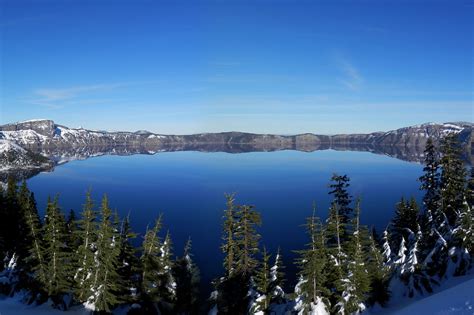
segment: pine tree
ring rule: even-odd
[[[457,220],[459,213],[463,207],[466,185],[466,170],[461,157],[462,155],[462,149],[456,134],[448,134],[443,140],[441,148],[442,157],[441,162],[442,167],[441,178],[441,206],[442,210],[448,219],[448,223],[452,226],[454,226]]]
[[[77,232],[81,243],[80,244],[77,249],[75,257],[76,269],[74,277],[76,298],[81,302],[85,302],[90,295],[90,289],[94,278],[92,277],[95,266],[94,256],[97,249],[97,230],[98,226],[96,221],[97,219],[97,213],[94,209],[94,204],[89,190],[86,196],[86,200],[81,214],[81,218],[78,222],[79,227]]]
[[[330,284],[329,274],[331,267],[339,270],[339,266],[332,263],[328,258],[328,254],[326,250],[325,239],[325,232],[318,217],[315,216],[315,212],[313,209],[313,215],[306,220],[305,228],[310,239],[310,243],[308,244],[306,249],[297,252],[300,256],[296,262],[299,268],[299,273],[300,279],[295,289],[296,297],[296,310],[301,314],[306,314],[318,305],[327,310],[330,305],[329,297],[331,293],[328,284]]]
[[[470,177],[467,184],[466,195],[467,202],[468,204],[471,208],[474,207],[474,167],[471,166],[470,175]]]
[[[270,259],[271,255],[267,251],[264,246],[262,254],[262,260],[258,269],[255,275],[255,282],[258,295],[257,301],[255,302],[255,306],[252,312],[260,312],[264,314],[269,314],[269,309],[271,298],[271,282]]]
[[[44,256],[47,263],[47,276],[45,286],[48,294],[56,305],[64,309],[68,307],[63,300],[63,296],[68,293],[70,286],[70,269],[69,271],[71,257],[66,242],[67,237],[66,232],[66,224],[64,216],[60,210],[58,204],[58,196],[54,200],[48,199],[43,233],[44,235]]]
[[[173,309],[176,298],[176,283],[173,274],[174,262],[172,259],[172,242],[170,233],[168,231],[162,245],[160,249],[159,263],[158,274],[158,286],[159,294],[161,298],[160,303],[162,310],[170,311]]]
[[[119,239],[119,245],[120,247],[118,259],[118,273],[121,279],[121,285],[123,289],[119,294],[122,301],[132,303],[136,301],[136,296],[138,284],[137,274],[138,270],[138,260],[135,247],[131,243],[132,239],[136,238],[136,234],[131,230],[129,216],[128,216],[120,222]]]
[[[238,216],[237,227],[234,234],[237,251],[235,256],[236,260],[236,272],[246,275],[252,275],[258,264],[258,261],[255,256],[259,252],[258,243],[260,236],[256,231],[256,227],[261,225],[261,220],[260,215],[254,208],[254,206],[244,205],[238,206],[238,211],[237,218]]]
[[[192,244],[190,238],[185,245],[183,256],[177,260],[174,266],[174,271],[173,273],[176,280],[176,293],[175,314],[197,314],[199,310],[198,304],[199,286],[200,278],[198,266],[193,261],[191,251]]]
[[[224,242],[221,247],[222,251],[225,255],[224,260],[224,267],[226,271],[227,275],[231,275],[235,269],[236,258],[235,257],[237,250],[235,239],[236,223],[236,214],[237,210],[234,204],[235,200],[235,194],[225,194],[227,208],[224,213],[223,236],[222,238]]]
[[[434,212],[438,209],[439,203],[440,194],[439,187],[440,184],[439,163],[437,154],[436,149],[431,138],[428,138],[424,152],[425,157],[423,170],[424,174],[418,179],[421,183],[420,189],[425,191],[423,198],[423,204],[425,212],[429,211]]]
[[[350,206],[352,199],[347,190],[349,186],[350,178],[346,175],[341,176],[334,173],[330,181],[332,182],[329,186],[331,189],[329,194],[334,195],[333,203],[338,207],[338,211],[342,225],[343,230],[342,234],[344,239],[348,239],[349,235],[345,228],[350,221],[353,210]]]
[[[116,226],[114,226],[112,212],[109,206],[108,200],[105,194],[101,204],[101,219],[97,233],[96,249],[94,261],[94,265],[92,275],[92,284],[90,288],[89,296],[85,304],[86,308],[98,312],[111,312],[111,309],[120,302],[118,295],[122,288],[120,286],[120,278],[117,272],[118,268],[118,258],[120,247],[118,243],[119,239],[118,231]]]
[[[408,202],[402,197],[396,208],[395,216],[392,220],[390,224],[390,236],[392,241],[391,248],[395,250],[398,249],[397,245],[400,241],[402,236],[407,237],[410,232],[417,231],[418,226],[419,210],[416,201],[413,197]]]
[[[355,216],[351,223],[353,232],[348,247],[348,263],[344,269],[347,275],[342,282],[344,290],[342,292],[340,301],[336,305],[336,311],[341,314],[349,313],[349,314],[362,312],[366,309],[365,302],[368,296],[368,292],[370,291],[370,280],[365,262],[366,258],[362,242],[362,237],[367,236],[360,224],[360,200],[357,200],[355,211],[356,211]]]
[[[48,280],[48,269],[47,262],[44,255],[45,253],[43,237],[43,229],[37,210],[33,194],[31,193],[25,210],[26,222],[29,229],[29,238],[31,241],[29,248],[29,256],[27,257],[25,262],[28,267],[27,270],[33,273],[32,277],[40,284],[45,284]],[[39,285],[35,284],[31,284],[31,290],[36,291],[41,291]]]
[[[385,255],[386,256],[390,257],[390,249],[385,246],[383,254],[378,247],[375,237],[373,232],[369,239],[368,255],[366,259],[367,267],[367,271],[369,275],[370,283],[370,290],[369,297],[367,301],[369,305],[373,305],[377,302],[380,306],[384,307],[390,298],[389,285],[390,267],[388,267],[384,260]],[[384,241],[384,245],[389,246],[387,242]]]
[[[142,247],[142,254],[140,258],[142,272],[141,279],[141,293],[143,301],[154,303],[159,302],[161,298],[159,294],[157,278],[159,268],[161,267],[160,262],[160,255],[161,241],[158,235],[162,227],[162,216],[160,215],[157,219],[153,228],[149,230],[147,227]]]
[[[226,256],[224,261],[224,265],[227,271],[225,276],[216,281],[216,303],[219,314],[243,314],[247,312],[250,298],[248,294],[251,287],[251,279],[258,264],[256,257],[258,253],[258,243],[260,236],[255,229],[261,224],[261,219],[259,214],[254,208],[254,206],[242,205],[234,205],[234,200],[233,195],[227,195],[228,205],[226,212],[224,226],[224,244],[222,248]]]
[[[280,248],[278,248],[277,253],[275,257],[274,263],[270,270],[271,281],[270,284],[271,299],[270,301],[271,303],[282,304],[286,301],[285,297],[285,293],[283,288],[285,281],[285,275],[284,270],[285,268],[283,264],[282,254],[281,253]]]

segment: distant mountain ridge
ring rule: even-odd
[[[157,134],[143,130],[132,132],[113,132],[90,130],[82,128],[71,128],[57,124],[53,120],[40,119],[8,124],[0,126],[0,140],[5,143],[10,142],[24,149],[28,152],[45,156],[55,164],[61,163],[76,159],[83,159],[93,156],[108,154],[152,154],[162,151],[201,151],[238,153],[239,152],[289,150],[310,151],[330,149],[341,150],[366,151],[388,155],[406,160],[415,161],[422,160],[423,150],[428,138],[433,138],[436,143],[449,133],[456,133],[465,148],[466,159],[471,163],[474,155],[472,143],[473,139],[474,124],[469,122],[459,122],[438,124],[430,123],[407,127],[385,132],[376,132],[365,134],[352,134],[320,135],[309,133],[294,135],[259,134],[240,132],[205,133],[189,135],[169,135]],[[27,162],[20,165],[10,165],[10,168],[16,168],[23,169],[28,168]],[[0,169],[9,167],[3,158],[0,162]],[[31,167],[37,167],[38,163],[31,163]]]

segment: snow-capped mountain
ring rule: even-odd
[[[208,133],[189,135],[163,135],[141,130],[136,132],[113,132],[90,130],[82,128],[70,128],[62,125],[56,124],[51,120],[37,119],[0,126],[0,139],[6,140],[20,147],[40,154],[47,157],[56,164],[64,163],[70,160],[83,159],[93,156],[108,154],[124,155],[135,154],[153,154],[163,151],[207,151],[214,152],[218,151],[235,153],[240,152],[289,150],[311,151],[328,149],[341,150],[366,151],[388,155],[401,159],[420,162],[423,158],[423,151],[427,140],[430,136],[437,142],[446,135],[450,133],[457,133],[464,147],[466,159],[470,162],[473,151],[472,143],[474,124],[466,122],[448,123],[440,124],[430,123],[397,129],[392,131],[363,134],[318,135],[309,133],[290,136],[236,132]],[[27,158],[18,163],[25,165],[29,164]]]
[[[51,167],[52,163],[46,158],[36,153],[30,151],[21,147],[15,143],[8,140],[0,139],[0,171],[5,171],[17,169],[25,169],[44,168]]]

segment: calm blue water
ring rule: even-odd
[[[180,256],[185,241],[191,236],[196,261],[201,269],[203,281],[207,282],[221,274],[222,256],[220,252],[222,215],[225,207],[224,192],[236,192],[238,203],[254,204],[261,213],[263,224],[260,230],[263,244],[273,251],[280,245],[288,266],[295,256],[292,251],[303,247],[307,240],[301,225],[312,212],[312,204],[315,200],[320,217],[325,217],[330,203],[327,186],[332,173],[347,174],[351,177],[351,194],[362,198],[362,221],[379,229],[384,229],[394,211],[394,205],[402,195],[420,197],[417,179],[421,174],[422,166],[384,156],[363,152],[334,151],[330,150],[309,153],[294,151],[231,154],[227,153],[180,152],[162,153],[155,155],[107,156],[72,162],[58,167],[51,173],[42,173],[27,182],[35,194],[40,211],[44,211],[48,195],[59,193],[62,210],[74,209],[80,213],[86,192],[90,187],[98,205],[103,194],[107,193],[112,206],[123,216],[129,213],[134,230],[142,235],[147,225],[151,225],[160,212],[164,214],[165,233],[168,228],[173,238],[175,253]],[[289,267],[290,278],[294,270]]]

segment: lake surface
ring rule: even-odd
[[[195,260],[201,269],[202,279],[205,283],[222,274],[221,233],[222,217],[225,206],[224,193],[237,192],[237,203],[254,204],[262,215],[261,244],[274,252],[280,246],[284,256],[291,283],[294,278],[294,269],[291,265],[294,258],[293,250],[301,249],[308,241],[301,225],[312,212],[312,203],[316,202],[318,215],[325,218],[330,201],[328,185],[330,177],[334,173],[350,175],[351,181],[350,194],[362,197],[362,210],[361,219],[364,224],[374,226],[379,230],[384,229],[394,213],[395,203],[403,196],[420,198],[418,178],[422,171],[422,165],[366,152],[335,151],[329,150],[312,152],[286,151],[231,154],[227,153],[181,152],[159,153],[155,155],[105,156],[70,162],[55,168],[53,172],[42,173],[28,180],[29,187],[35,193],[40,211],[44,213],[48,195],[59,194],[61,207],[65,211],[72,209],[80,213],[86,192],[91,187],[97,206],[104,192],[109,196],[111,207],[117,210],[122,217],[129,213],[133,229],[140,234],[136,242],[141,243],[146,226],[151,225],[161,212],[164,216],[163,237],[168,228],[172,236],[175,255],[181,255],[183,246],[188,237],[192,237]]]

